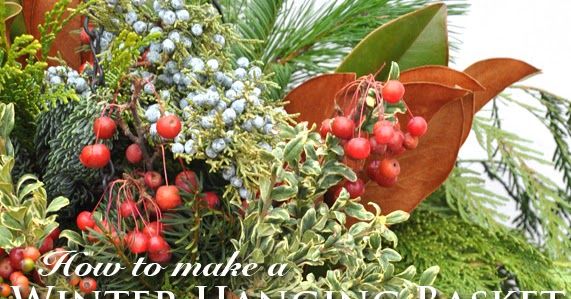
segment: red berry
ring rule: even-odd
[[[87,211],[83,211],[78,215],[76,219],[76,223],[78,228],[83,231],[86,231],[90,228],[94,228],[96,224],[94,219],[92,213]]]
[[[389,103],[393,103],[393,104],[398,102],[403,98],[405,91],[404,85],[399,81],[397,80],[391,80],[387,82],[386,82],[382,90],[382,96],[385,101]]]
[[[93,130],[96,137],[102,139],[109,139],[113,137],[116,131],[116,124],[114,120],[109,117],[105,116],[97,118],[94,122],[93,129]]]
[[[61,230],[58,228],[54,229],[48,236],[50,238],[54,240],[58,240],[59,238],[59,234],[60,236]]]
[[[175,181],[175,185],[179,188],[188,193],[194,193],[198,192],[199,188],[199,187],[198,179],[196,173],[190,170],[186,170],[186,171],[181,172],[176,176]]]
[[[399,162],[395,159],[384,159],[383,161],[382,159],[379,169],[379,174],[381,177],[391,179],[397,177],[400,173],[400,166]]]
[[[374,154],[379,155],[383,155],[385,154],[387,149],[387,145],[378,143],[375,137],[370,137],[369,140],[369,142],[371,146],[371,152]]]
[[[159,235],[154,235],[149,237],[148,246],[148,252],[150,252],[150,253],[163,251],[169,249],[169,245],[163,237]]]
[[[28,273],[35,269],[35,261],[29,258],[24,258],[21,263],[21,268],[24,273]]]
[[[161,175],[158,172],[154,171],[149,171],[145,173],[144,177],[144,181],[147,187],[148,187],[154,190],[161,186],[163,183],[163,179]]]
[[[355,128],[355,123],[350,119],[346,117],[342,116],[337,116],[339,117],[335,117],[331,125],[331,129],[333,134],[337,137],[343,139],[350,139],[353,135]]]
[[[181,122],[176,115],[167,115],[169,116],[164,116],[159,119],[156,126],[158,134],[162,137],[166,139],[173,139],[180,133],[182,126]]]
[[[105,144],[96,144],[92,145],[88,145],[84,147],[79,157],[80,161],[85,167],[90,168],[96,169],[105,167],[109,163],[111,156],[111,154],[108,148]]]
[[[4,298],[8,298],[10,296],[11,292],[11,288],[8,284],[4,283],[1,283],[0,286],[0,297]]]
[[[22,268],[22,264],[24,249],[20,247],[16,248],[13,248],[10,252],[9,256],[11,265],[13,269],[18,271],[23,269]]]
[[[18,271],[14,271],[9,277],[10,282],[13,284],[15,284],[18,280],[21,277],[25,277],[25,276],[22,272]]]
[[[48,236],[48,237],[45,238],[40,248],[39,249],[40,253],[43,254],[50,251],[54,248],[54,240]]]
[[[363,195],[365,191],[365,186],[364,182],[360,179],[358,179],[354,182],[347,181],[344,185],[345,190],[346,189],[349,194],[351,199],[354,199],[359,197]]]
[[[30,283],[28,278],[22,274],[20,272],[20,276],[17,277],[12,283],[13,287],[19,287],[22,298],[28,298],[28,296],[30,292]]]
[[[377,177],[379,170],[379,166],[380,168],[381,161],[377,160],[374,160],[369,163],[366,170],[367,174],[368,177],[372,180],[373,180]]]
[[[128,233],[125,240],[130,251],[134,254],[140,254],[146,252],[148,248],[148,245],[149,237],[142,232],[137,231],[133,231],[129,233]]]
[[[362,160],[366,159],[370,156],[371,150],[371,146],[368,139],[361,137],[351,139],[346,145],[345,148],[345,152],[348,157],[352,159],[358,160]]]
[[[426,120],[422,117],[421,116],[417,116],[415,117],[414,117],[408,122],[407,127],[407,131],[414,137],[420,137],[424,135],[427,131],[428,127]]]
[[[162,186],[157,189],[156,195],[156,202],[159,207],[162,211],[165,211],[173,209],[181,205],[182,203],[178,188],[175,186]]]
[[[397,131],[396,131],[391,140],[388,144],[388,149],[392,151],[393,152],[397,152],[401,150],[401,148],[403,148],[404,139],[404,135],[401,130]]]
[[[205,201],[210,209],[214,209],[218,206],[220,201],[218,195],[214,192],[205,192],[200,198],[200,200]]]
[[[89,294],[93,292],[97,289],[97,282],[92,278],[85,278],[81,280],[79,284],[80,291],[84,293],[85,294]]]
[[[80,42],[83,44],[89,44],[91,39],[89,35],[86,31],[87,30],[83,29],[82,30],[80,34]]]
[[[10,276],[14,271],[13,267],[11,266],[10,259],[7,257],[0,261],[0,277],[6,280],[7,280],[11,277]]]
[[[148,256],[151,261],[157,263],[163,264],[168,263],[172,258],[172,254],[169,245],[169,249],[157,252],[150,252]]]
[[[415,137],[410,134],[411,133],[406,133],[405,135],[404,142],[403,144],[406,149],[411,150],[415,149],[418,145],[419,140],[418,137]]]
[[[374,181],[380,186],[385,187],[391,187],[395,185],[398,181],[398,176],[393,178],[388,178],[378,175],[375,179]]]
[[[373,132],[375,136],[376,141],[380,144],[388,144],[392,139],[395,133],[395,131],[392,125],[386,125],[376,126],[375,124],[375,128]]]
[[[36,262],[41,255],[40,251],[35,247],[31,246],[29,246],[24,249],[23,256],[25,258],[31,259]]]
[[[143,153],[141,148],[138,144],[134,143],[127,147],[125,154],[126,155],[126,159],[132,164],[136,164],[140,163],[143,159]]]
[[[149,237],[151,237],[157,235],[162,235],[162,223],[161,223],[157,221],[153,221],[155,222],[148,223],[143,229],[143,233],[144,233]]]
[[[75,287],[79,286],[80,282],[81,282],[81,278],[79,276],[75,275],[74,275],[70,278],[69,282],[71,286]]]
[[[130,199],[128,199],[121,203],[121,204],[119,208],[120,215],[124,218],[132,217],[137,215],[137,211],[138,209],[137,204],[134,200]]]
[[[326,138],[327,134],[331,132],[332,128],[331,127],[331,119],[327,119],[323,121],[320,128],[320,135],[323,137],[321,138]]]

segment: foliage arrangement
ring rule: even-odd
[[[355,298],[362,291],[397,291],[400,299],[417,297],[417,286],[434,284],[442,293],[522,289],[568,289],[571,279],[568,272],[570,194],[569,101],[533,87],[513,86],[537,98],[543,109],[516,100],[501,92],[538,69],[514,59],[491,59],[478,62],[463,71],[449,69],[448,14],[462,14],[468,7],[460,1],[430,4],[423,0],[330,1],[318,10],[315,1],[247,0],[232,1],[168,0],[92,0],[80,5],[69,0],[49,1],[33,7],[24,1],[22,18],[30,35],[9,36],[5,22],[1,22],[0,97],[5,105],[0,107],[2,157],[0,223],[0,276],[10,282],[1,285],[0,297],[11,296],[10,285],[23,287],[24,295],[31,285],[90,294],[96,290],[169,290],[181,298],[197,298],[197,286],[227,285],[230,297],[245,294],[250,298],[314,291],[321,295],[328,291],[342,291]],[[129,269],[140,256],[167,268],[156,277],[134,277],[128,272],[111,277],[88,277],[56,275],[40,280],[34,270],[51,266],[38,262],[39,255],[49,251],[57,258],[62,248],[53,251],[54,243],[88,253],[72,263],[119,263]],[[525,108],[546,125],[557,143],[553,167],[563,174],[565,186],[560,186],[531,167],[534,163],[549,164],[520,137],[502,129],[499,102],[508,102]],[[170,277],[177,263],[219,263],[233,258],[242,263],[286,263],[289,271],[282,277],[269,276],[263,270],[250,277]],[[458,160],[458,152],[472,130],[488,156],[481,160]],[[505,226],[497,207],[513,199],[520,213],[513,229]],[[485,178],[472,167],[480,164],[488,178],[502,183],[508,195],[497,195],[485,188]],[[475,114],[490,101],[491,115]],[[59,233],[55,212],[67,230]],[[32,168],[45,185],[32,175],[23,175]],[[421,204],[408,222],[409,213]],[[208,296],[217,292],[209,286]],[[14,186],[12,177],[21,177]]]

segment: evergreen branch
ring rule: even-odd
[[[474,123],[474,130],[479,143],[488,153],[489,162],[483,162],[484,169],[490,179],[500,182],[504,187],[511,199],[516,202],[519,214],[514,221],[517,227],[531,235],[537,242],[542,244],[551,255],[558,257],[565,256],[571,245],[569,238],[570,230],[568,224],[562,215],[570,215],[571,207],[562,196],[557,184],[531,167],[530,162],[551,165],[549,161],[545,161],[541,156],[541,152],[531,148],[528,141],[504,130],[498,125],[499,121],[477,117]]]

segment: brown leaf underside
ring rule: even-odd
[[[288,94],[285,99],[289,104],[285,107],[287,112],[291,114],[299,113],[298,121],[309,121],[309,128],[313,124],[320,125],[323,120],[332,116],[334,112],[334,98],[338,91],[348,84],[356,80],[356,75],[352,73],[337,73],[335,74],[328,74],[315,77],[305,82]]]
[[[477,62],[467,68],[464,72],[477,80],[481,85],[485,87],[485,91],[475,92],[475,112],[479,111],[486,104],[509,86],[524,79],[529,76],[540,72],[540,70],[522,61],[508,58],[494,58]]]
[[[57,36],[49,53],[50,56],[57,56],[59,52],[69,66],[75,69],[79,68],[81,64],[81,56],[77,51],[81,44],[78,33],[74,33],[82,28],[81,16],[78,16],[69,22]],[[45,19],[44,14],[53,8],[57,0],[23,0],[22,3],[25,22],[29,34],[33,35],[36,39],[40,39],[39,25],[44,23]],[[79,0],[73,0],[71,6],[73,7],[77,6],[80,2]]]
[[[396,210],[412,211],[420,202],[439,187],[446,179],[452,170],[457,157],[463,132],[464,114],[463,104],[461,100],[455,100],[445,105],[441,110],[436,113],[429,123],[429,129],[426,135],[421,138],[418,148],[413,151],[408,151],[398,158],[401,168],[401,175],[396,186],[389,188],[384,188],[371,181],[367,186],[366,192],[362,199],[363,203],[375,202],[381,206],[384,215]]]

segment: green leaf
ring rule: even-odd
[[[409,214],[403,211],[396,211],[392,212],[386,216],[386,223],[390,225],[392,224],[396,224],[404,222],[408,220],[410,216]]]
[[[424,65],[448,65],[447,11],[446,4],[438,3],[400,17],[380,27],[369,35],[360,43],[354,49],[345,59],[335,72],[355,72],[359,76],[377,73],[380,68],[385,65],[383,71],[379,73],[379,78],[386,78],[389,71],[388,65],[393,61],[397,62],[402,70]]]
[[[292,163],[299,160],[302,152],[304,148],[304,145],[307,139],[307,134],[303,134],[299,136],[298,136],[287,144],[284,150],[285,155],[284,156],[284,160],[290,163]]]
[[[366,210],[363,205],[357,203],[351,202],[349,202],[346,207],[345,210],[346,214],[351,217],[361,220],[366,221],[374,219],[374,215]]]
[[[0,248],[7,249],[11,249],[10,245],[13,238],[12,234],[10,230],[4,227],[0,227]]]
[[[73,245],[82,246],[84,245],[84,239],[76,232],[69,230],[65,230],[60,233],[60,238],[64,238],[68,240],[68,246],[72,248],[76,246]]]
[[[419,284],[423,286],[428,286],[433,284],[437,276],[441,269],[437,266],[433,266],[423,272],[420,278]]]
[[[59,211],[59,210],[68,205],[69,205],[70,201],[66,198],[61,196],[52,200],[48,207],[46,211],[46,213],[55,212]]]

